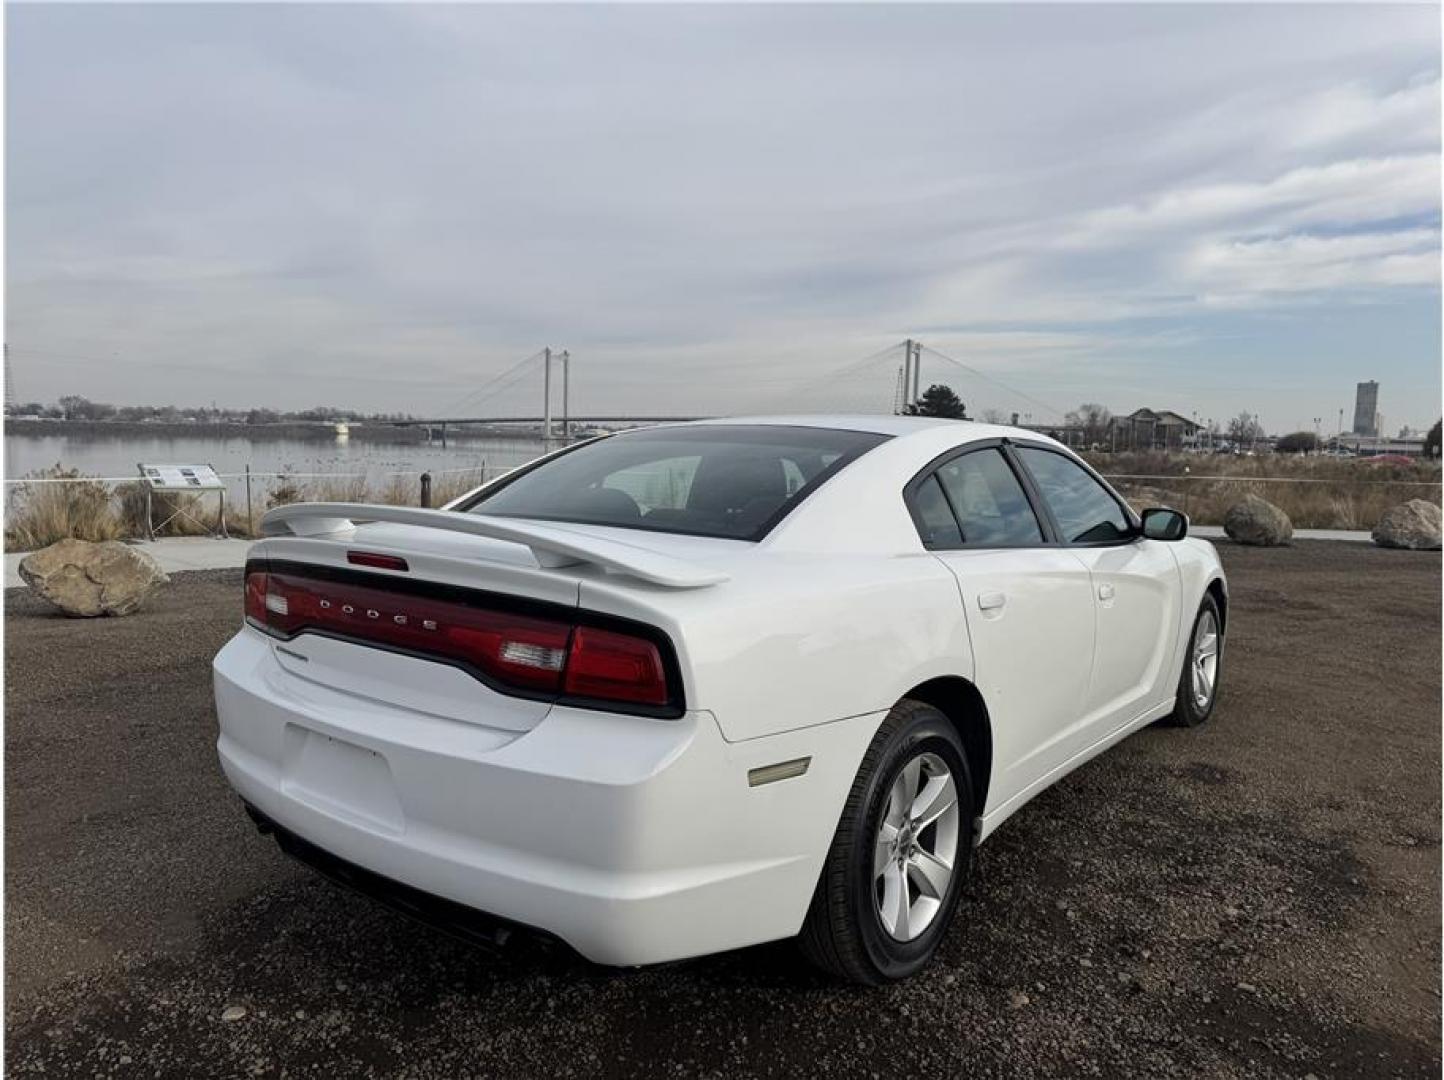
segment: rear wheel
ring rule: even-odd
[[[1222,626],[1218,605],[1212,594],[1205,594],[1195,621],[1179,682],[1174,710],[1168,719],[1174,726],[1191,727],[1204,723],[1213,710],[1218,695],[1223,643]]]
[[[866,753],[829,852],[800,940],[804,953],[821,968],[850,981],[872,985],[906,977],[927,964],[951,921],[971,857],[975,830],[973,789],[963,747],[953,726],[940,711],[924,703],[904,699],[890,712]]]

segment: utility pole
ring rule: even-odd
[[[561,354],[562,370],[562,434],[564,443],[569,444],[570,436],[569,403],[569,350],[564,349]]]
[[[4,411],[8,414],[12,412],[15,404],[12,373],[8,342],[3,346],[4,370]]]
[[[551,364],[552,358],[552,351],[549,346],[544,349],[544,401],[542,438],[544,442],[550,441],[552,434]]]

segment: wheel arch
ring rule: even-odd
[[[1210,580],[1205,589],[1205,593],[1213,597],[1219,609],[1219,630],[1226,635],[1228,623],[1228,600],[1227,589],[1222,578],[1216,576]]]
[[[974,684],[959,676],[944,676],[930,679],[912,688],[903,697],[929,704],[944,714],[957,731],[966,753],[976,800],[975,815],[981,817],[987,805],[993,762],[993,737],[990,717],[984,699]]]

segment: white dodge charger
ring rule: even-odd
[[[289,852],[331,877],[468,938],[497,941],[522,928],[548,935],[605,965],[645,965],[797,936],[809,958],[845,979],[872,984],[909,975],[927,962],[951,921],[973,848],[1037,793],[1129,733],[1160,719],[1193,726],[1210,716],[1218,690],[1228,593],[1216,553],[1170,508],[1136,513],[1086,464],[1060,444],[1024,430],[927,418],[801,416],[677,424],[611,435],[561,450],[487,484],[440,511],[353,504],[300,504],[270,510],[246,568],[244,626],[214,660],[220,763],[256,822]]]

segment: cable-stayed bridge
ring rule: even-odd
[[[967,405],[970,417],[1051,428],[1063,424],[1063,415],[1057,408],[919,340],[909,339],[839,367],[782,381],[792,384],[775,394],[758,391],[751,407],[729,408],[725,414],[762,413],[824,413],[903,414],[915,411],[927,387],[935,382],[950,386]],[[570,439],[576,427],[686,421],[724,413],[716,409],[649,411],[588,411],[573,398],[573,358],[569,350],[548,347],[526,356],[430,416],[390,421],[399,426],[423,426],[445,439],[447,427],[524,425],[540,429],[544,438]],[[665,393],[668,387],[655,385],[649,396]]]

